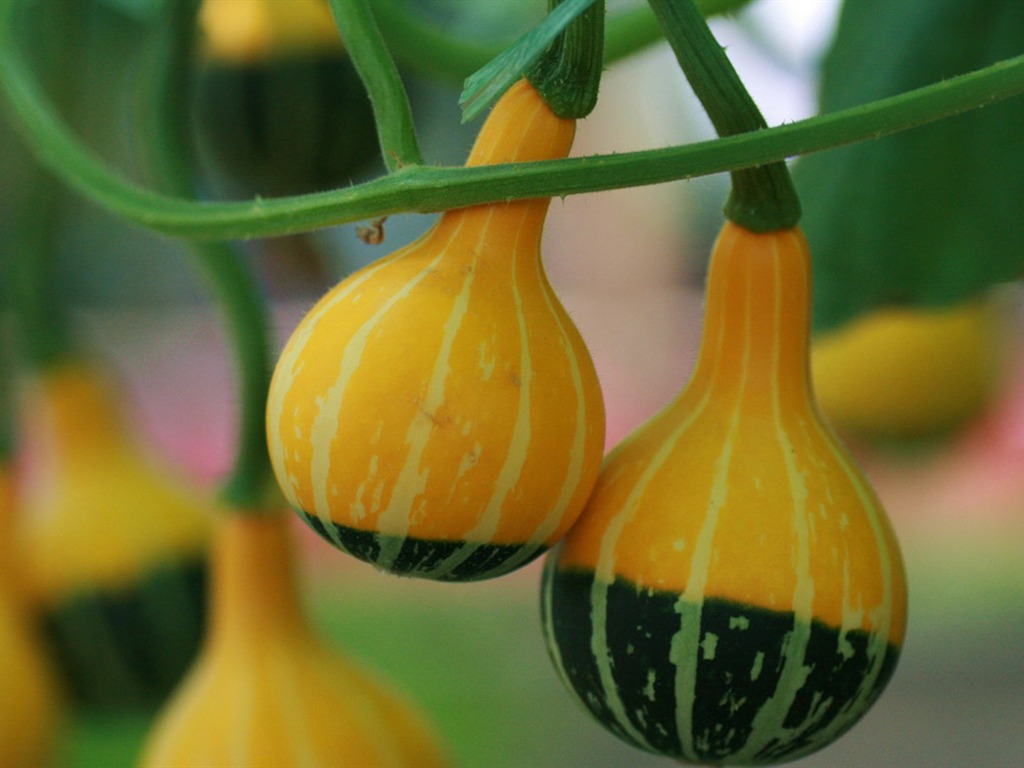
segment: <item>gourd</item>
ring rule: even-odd
[[[23,412],[27,471],[22,494],[23,512],[19,520],[19,537],[24,548],[24,584],[28,599],[42,612],[45,633],[70,693],[81,705],[119,707],[154,704],[169,693],[197,651],[203,621],[209,512],[205,502],[162,468],[142,456],[131,439],[114,402],[115,392],[97,370],[84,362],[55,363],[26,384]]]
[[[501,575],[534,559],[564,535],[579,514],[597,476],[603,448],[604,416],[600,388],[587,348],[549,285],[540,260],[541,231],[550,200],[535,199],[448,210],[422,238],[348,277],[321,299],[295,329],[279,360],[271,383],[267,412],[269,449],[276,476],[289,502],[322,537],[339,548],[390,572],[443,580],[478,579]],[[485,122],[466,165],[560,158],[568,153],[576,124],[555,116],[531,84],[521,80],[500,99]]]
[[[36,768],[47,764],[60,722],[61,698],[54,672],[44,651],[18,582],[20,575],[13,570],[19,559],[12,546],[11,527],[14,523],[15,497],[13,470],[7,459],[0,459],[0,682],[0,764],[8,768]]]
[[[304,193],[342,185],[369,167],[380,155],[370,101],[340,38],[326,0],[203,0],[199,17],[204,52],[197,74],[196,123],[204,154],[218,173],[244,194],[280,195]]]
[[[870,439],[942,437],[980,414],[994,395],[1002,364],[1003,318],[998,303],[989,297],[944,308],[889,308],[877,310],[815,340],[812,349],[812,367],[819,406],[837,428],[848,434]]]
[[[200,657],[188,677],[161,713],[145,745],[140,764],[144,768],[186,768],[216,765],[265,765],[280,768],[351,767],[436,768],[448,763],[436,739],[411,706],[377,679],[320,641],[310,630],[299,604],[289,518],[281,511],[257,514],[225,514],[216,523],[212,556],[213,565],[209,629]]]
[[[807,243],[797,228],[759,235],[727,222],[715,245],[709,268],[702,344],[691,381],[673,401],[613,449],[578,524],[550,555],[544,571],[542,594],[544,627],[552,660],[570,691],[606,728],[635,746],[686,761],[718,765],[764,765],[796,758],[827,745],[854,724],[876,699],[893,672],[904,637],[906,617],[905,575],[895,535],[872,489],[817,412],[808,373],[810,265]]]

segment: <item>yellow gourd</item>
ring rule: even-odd
[[[13,471],[8,461],[0,459],[0,764],[6,768],[42,768],[47,765],[59,724],[61,704],[57,682],[18,583],[21,576],[10,567],[21,561],[13,550],[11,536],[15,505]]]
[[[978,415],[993,396],[1000,369],[1002,340],[1000,307],[991,298],[940,309],[897,308],[882,309],[853,321],[849,325],[814,340],[812,362],[816,393],[823,413],[842,431],[866,438],[911,438],[939,436],[956,428]]]
[[[24,547],[24,584],[29,599],[43,611],[47,635],[74,696],[83,703],[115,706],[153,703],[166,694],[181,676],[198,646],[201,630],[209,511],[205,503],[171,475],[140,455],[123,425],[111,387],[93,367],[71,361],[42,372],[26,385],[23,412],[28,471],[24,485],[18,534]]]
[[[196,665],[160,716],[144,748],[141,768],[204,768],[208,766],[273,766],[277,768],[437,768],[448,764],[438,744],[418,714],[380,682],[321,642],[311,631],[299,604],[288,517],[281,513],[230,514],[217,521],[213,550],[213,573],[209,632]]]
[[[633,745],[686,761],[718,765],[774,764],[815,751],[838,737],[868,709],[891,676],[903,641],[906,621],[906,587],[901,555],[890,524],[872,489],[816,411],[808,371],[810,264],[807,244],[798,229],[758,235],[727,222],[716,243],[709,268],[703,340],[693,377],[678,397],[612,451],[580,521],[548,558],[543,587],[544,624],[552,659],[571,692],[610,730]]]
[[[596,477],[603,448],[604,418],[602,397],[592,362],[577,330],[552,291],[540,261],[541,231],[550,200],[539,199],[448,210],[422,238],[347,278],[322,298],[298,326],[281,355],[271,384],[267,418],[270,453],[277,478],[289,502],[321,536],[343,550],[392,572],[445,580],[477,579],[500,575],[531,560],[564,535],[579,514]],[[563,157],[569,152],[576,124],[555,116],[532,86],[522,80],[499,100],[482,129],[467,166]]]

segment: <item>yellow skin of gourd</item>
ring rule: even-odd
[[[199,25],[203,34],[206,53],[213,59],[224,62],[253,62],[300,52],[341,50],[343,46],[326,0],[203,0],[199,13]]]
[[[603,450],[604,412],[599,384],[584,342],[552,291],[540,261],[541,230],[550,200],[540,199],[450,210],[419,240],[347,278],[327,294],[297,327],[277,364],[268,400],[268,440],[275,472],[289,503],[322,520],[397,537],[546,546],[561,538],[575,520],[596,478]],[[531,85],[521,80],[498,102],[480,133],[467,166],[562,157],[569,152],[576,125],[553,114]]]
[[[216,524],[213,548],[213,575],[209,632],[196,665],[161,714],[145,746],[140,763],[141,768],[204,768],[208,766],[274,766],[278,768],[439,768],[449,764],[437,740],[412,707],[377,679],[321,642],[310,630],[298,601],[289,520],[281,513],[251,514],[228,514]]]
[[[980,413],[993,395],[1000,371],[1003,319],[996,301],[976,300],[969,303],[941,309],[887,309],[876,311],[813,341],[812,367],[819,406],[836,427],[853,435],[874,438],[909,438],[942,435]]]
[[[558,566],[592,568],[605,584],[619,575],[642,587],[675,592],[696,604],[714,596],[794,615],[800,621],[816,620],[845,631],[861,629],[900,648],[906,627],[906,582],[900,551],[890,523],[873,490],[820,416],[813,398],[808,370],[810,255],[799,229],[758,235],[728,222],[718,238],[709,272],[704,338],[694,374],[682,394],[610,453],[584,514],[561,546]]]
[[[19,527],[25,554],[25,586],[32,599],[49,606],[80,590],[127,588],[150,568],[203,553],[209,533],[210,507],[178,481],[142,457],[126,433],[116,409],[113,392],[96,371],[81,363],[68,363],[47,371],[27,385],[25,396],[25,431],[32,443],[32,471],[23,491],[23,510]]]
[[[41,641],[34,634],[29,611],[17,582],[18,574],[7,570],[15,561],[10,538],[11,526],[14,522],[15,496],[13,473],[7,462],[0,460],[0,568],[4,569],[0,574],[0,705],[0,765],[10,768],[43,768],[48,762],[60,720],[61,698],[54,674],[42,650]]]

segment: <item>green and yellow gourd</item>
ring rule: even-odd
[[[324,644],[311,631],[299,604],[289,518],[281,511],[256,514],[228,513],[217,521],[214,539],[209,631],[196,666],[159,716],[142,753],[141,768],[194,768],[232,765],[310,768],[441,768],[449,763],[431,731],[407,702],[377,679]]]
[[[709,267],[702,347],[692,378],[678,397],[609,453],[594,492],[576,526],[549,556],[543,583],[543,618],[551,656],[565,684],[601,723],[631,745],[691,762],[718,765],[763,765],[794,759],[825,746],[851,727],[875,701],[893,672],[905,634],[906,586],[900,552],[890,524],[872,489],[816,411],[808,370],[810,263],[806,240],[797,228],[759,235],[728,222],[717,240]]]
[[[422,238],[347,278],[321,299],[294,331],[276,367],[268,401],[268,439],[275,473],[290,503],[322,537],[345,551],[390,572],[443,580],[470,580],[501,575],[534,559],[565,534],[577,517],[597,477],[603,448],[604,417],[601,393],[591,359],[578,332],[551,289],[540,260],[541,231],[550,200],[536,199],[447,211]],[[533,87],[521,80],[498,101],[482,129],[467,164],[478,165],[564,157],[569,151],[576,123],[556,117]]]
[[[22,492],[23,513],[19,517],[19,536],[24,547],[24,583],[28,598],[42,612],[45,632],[68,688],[76,701],[87,706],[118,707],[151,705],[166,696],[184,673],[198,649],[204,614],[206,561],[209,511],[205,503],[165,470],[141,455],[120,418],[113,388],[95,368],[80,362],[61,362],[38,373],[25,386],[24,419],[28,470]]]

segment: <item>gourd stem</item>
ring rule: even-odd
[[[596,103],[603,64],[605,5],[603,0],[596,0],[592,5],[572,20],[555,41],[525,75],[557,116],[567,119],[585,118],[593,109]],[[548,0],[549,12],[565,0]]]
[[[726,137],[767,128],[767,124],[726,55],[724,50],[717,42],[703,17],[692,0],[648,0],[691,86],[704,107],[719,136]],[[767,232],[795,227],[800,215],[800,206],[796,191],[784,162],[773,163],[732,172],[732,189],[724,210],[728,219],[754,232]]]
[[[423,164],[407,94],[396,66],[385,43],[368,0],[329,0],[343,42],[355,67],[367,90],[374,112],[382,155],[389,173],[406,166]]]
[[[266,491],[273,483],[265,437],[265,407],[269,383],[270,359],[270,334],[266,308],[253,278],[231,247],[223,242],[204,242],[191,245],[195,264],[216,297],[237,359],[238,390],[240,403],[239,432],[234,465],[221,490],[222,497],[235,510],[263,509]],[[200,0],[164,0],[165,22],[155,34],[150,61],[150,103],[146,115],[145,135],[149,140],[149,165],[161,185],[176,195],[193,196],[195,191],[188,134],[190,123],[186,106],[190,85],[191,50],[194,43],[194,21]]]

